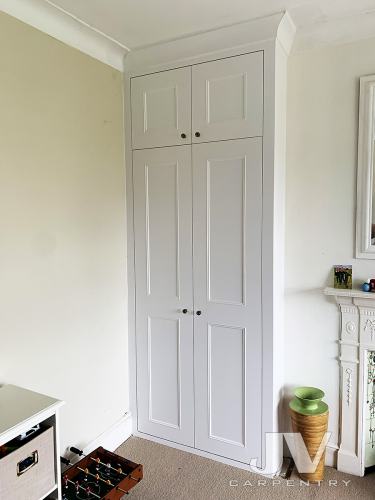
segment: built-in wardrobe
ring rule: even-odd
[[[134,434],[245,467],[255,458],[258,466],[277,469],[281,462],[280,443],[265,450],[265,433],[277,431],[280,417],[278,410],[282,389],[283,208],[285,137],[286,59],[295,30],[288,15],[277,15],[133,51],[125,59],[126,80],[125,93],[128,232],[129,346],[132,409]]]

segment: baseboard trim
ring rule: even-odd
[[[338,445],[328,444],[326,448],[325,465],[331,467],[337,468],[337,463]]]
[[[197,449],[188,446],[182,445],[134,430],[133,432],[133,421],[131,413],[128,413],[107,430],[87,445],[83,450],[86,455],[101,445],[106,449],[113,452],[123,443],[133,435],[137,437],[145,439],[193,454],[245,470],[250,470],[249,465]],[[337,468],[337,462],[338,446],[333,444],[328,444],[326,450],[325,465],[331,467]]]
[[[151,441],[170,447],[209,459],[244,470],[250,471],[250,465],[244,463],[229,459],[194,448],[184,445],[179,444],[172,441],[166,440],[147,434],[134,430],[133,435],[137,437]]]
[[[329,443],[326,447],[325,462],[325,466],[336,468],[337,468],[337,463],[338,451],[339,447],[335,444],[331,444]],[[285,446],[284,451],[284,455],[289,458],[291,458],[291,455],[289,450],[287,446]]]
[[[83,450],[86,455],[91,452],[95,449],[100,446],[112,452],[116,450],[119,446],[131,436],[133,432],[132,425],[132,417],[130,413],[125,415],[117,422],[112,426],[87,445]]]
[[[83,448],[82,450],[85,456],[97,448],[101,446],[107,450],[113,452],[123,443],[133,435],[133,420],[130,412],[126,414],[118,421]],[[71,452],[67,447],[63,456],[74,463],[77,461],[77,455]]]
[[[163,439],[134,430],[133,435],[140,438],[145,439],[161,444],[183,451],[216,461],[241,469],[250,471],[250,466],[247,464],[229,459],[194,448]],[[333,444],[328,444],[326,448],[325,466],[337,468],[337,462],[338,446]],[[262,475],[261,470],[258,475]]]

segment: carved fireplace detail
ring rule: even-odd
[[[363,477],[365,468],[375,464],[375,402],[374,398],[375,378],[370,379],[375,373],[375,294],[354,290],[327,288],[323,292],[330,296],[334,296],[339,308],[341,316],[340,335],[339,341],[340,347],[339,361],[340,365],[340,418],[339,447],[337,459],[337,466],[338,470]]]

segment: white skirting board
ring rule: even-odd
[[[166,445],[174,448],[183,451],[214,460],[218,461],[227,465],[230,465],[241,469],[248,470],[249,466],[248,465],[209,453],[172,442],[168,442],[162,439],[149,435],[134,430],[134,436],[153,441],[157,443]],[[338,446],[334,444],[327,444],[326,450],[325,465],[329,467],[337,468],[337,458]],[[286,456],[290,456],[287,450]]]
[[[325,463],[326,466],[337,468],[337,459],[338,445],[328,444],[326,448],[326,452]]]
[[[194,448],[163,439],[147,434],[139,432],[135,429],[133,433],[134,436],[168,446],[172,448],[203,457],[241,469],[245,470],[249,470],[249,465],[236,461],[217,455],[210,453]]]
[[[86,446],[83,451],[86,455],[91,452],[98,447],[101,446],[109,451],[113,452],[125,441],[133,434],[133,430],[132,417],[130,413],[125,415],[117,422],[107,430]]]
[[[83,448],[83,453],[86,455],[101,446],[109,451],[113,452],[133,434],[132,414],[127,413],[117,422]],[[74,454],[67,448],[64,455],[68,459],[76,463],[77,456]]]
[[[99,436],[85,447],[83,451],[86,454],[101,446],[110,451],[115,451],[119,446],[133,435],[160,443],[161,444],[166,444],[175,448],[219,461],[228,465],[231,465],[243,469],[248,469],[247,465],[207,453],[200,450],[196,450],[174,443],[166,442],[153,436],[146,435],[137,431],[133,432],[133,422],[131,413],[128,413],[106,431]],[[334,444],[328,444],[326,450],[326,454],[325,465],[331,467],[337,467],[337,458],[338,446]]]
[[[325,461],[325,465],[329,467],[337,468],[337,458],[338,450],[339,448],[337,444],[329,443],[328,444],[326,448]],[[290,458],[291,456],[287,446],[286,447],[286,443],[284,443],[284,456]]]

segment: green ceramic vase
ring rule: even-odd
[[[289,404],[290,408],[298,413],[305,415],[318,415],[326,413],[328,410],[328,405],[324,402],[322,400],[325,395],[323,391],[317,388],[311,387],[297,387],[294,392],[294,396],[295,396]]]

